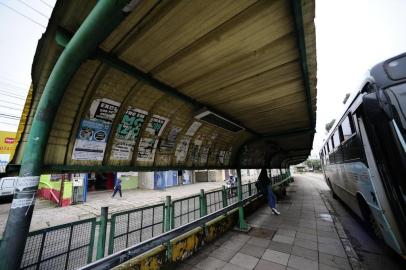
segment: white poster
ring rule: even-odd
[[[88,160],[101,161],[103,160],[106,144],[105,142],[101,142],[82,140],[78,140],[78,138],[75,142],[74,149],[72,156],[73,161],[74,160]]]
[[[202,124],[199,122],[196,121],[192,123],[192,124],[187,131],[185,135],[190,136],[194,136],[194,135],[200,127]]]
[[[170,131],[166,138],[162,140],[160,144],[160,148],[159,148],[161,152],[168,152],[172,151],[175,145],[177,136],[182,129],[182,128],[175,126],[173,126]]]
[[[175,153],[176,158],[176,162],[184,162],[186,158],[189,146],[191,139],[192,138],[188,137],[185,136],[178,142]]]
[[[137,160],[140,161],[154,161],[154,158],[158,140],[154,138],[141,138],[138,149],[138,153]]]
[[[151,135],[160,136],[161,136],[162,133],[169,120],[168,118],[157,115],[153,115],[149,121],[148,126],[147,124],[146,132],[150,133]]]
[[[111,152],[111,156],[110,159],[113,160],[131,160],[134,148],[134,143],[123,140],[115,140],[115,144],[114,142]]]

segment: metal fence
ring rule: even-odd
[[[96,218],[93,218],[49,228],[36,231],[30,232],[28,236],[21,265],[21,269],[75,269],[92,261],[96,221]]]
[[[200,218],[200,195],[195,195],[190,197],[174,200],[172,203],[172,211],[171,228],[176,228],[180,226],[188,223]]]
[[[53,227],[36,231],[29,233],[27,240],[21,265],[21,269],[75,269],[89,263],[93,260],[104,256],[104,250],[111,254],[159,235],[166,230],[173,229],[194,221],[205,215],[213,213],[222,209],[228,205],[238,202],[237,186],[228,189],[224,188],[204,193],[203,189],[201,193],[185,198],[177,199],[166,203],[161,203],[124,212],[114,213],[109,220],[106,212],[104,216],[105,226],[109,227],[109,234],[105,229],[101,230],[102,221],[98,221],[94,218]],[[242,185],[242,197],[245,199],[258,193],[255,182]],[[285,181],[281,176],[271,178],[273,183],[280,183]],[[98,235],[98,241],[95,240],[95,235]],[[289,177],[289,173],[282,176]],[[108,239],[108,246],[104,245]],[[96,253],[96,241],[97,243],[97,256]]]
[[[154,205],[137,209],[119,213],[116,213],[111,216],[109,244],[108,254],[112,254],[113,253],[161,234],[164,232],[164,203]]]
[[[205,194],[206,198],[207,212],[209,214],[219,210],[223,208],[224,207],[223,198],[223,190],[215,190],[217,191],[212,191]]]

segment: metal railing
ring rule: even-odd
[[[223,188],[205,193],[203,189],[197,194],[184,198],[173,200],[168,195],[166,203],[160,203],[132,210],[112,214],[109,220],[108,215],[108,209],[103,210],[99,222],[94,218],[84,220],[30,232],[28,236],[20,269],[75,269],[90,263],[96,259],[103,258],[106,252],[112,254],[162,235],[168,231],[175,230],[202,219],[203,217],[210,216],[228,209],[230,205],[238,206],[237,187],[227,189],[223,185]],[[249,183],[242,185],[242,193],[243,201],[248,201],[259,193],[255,183]],[[273,184],[282,183],[287,180],[281,177],[271,179]],[[290,177],[289,173],[282,176]]]
[[[154,205],[137,209],[119,213],[112,214],[111,219],[108,255],[116,252],[161,234],[164,232],[164,203]]]
[[[80,221],[35,231],[29,233],[26,244],[20,268],[23,269],[76,269],[92,261],[96,222],[96,218],[93,218]]]

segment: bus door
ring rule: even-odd
[[[384,89],[379,89],[374,85],[370,85],[375,89],[363,97],[363,117],[365,120],[365,127],[382,183],[391,208],[403,239],[403,243],[406,243],[406,203],[406,146],[405,142],[406,126],[405,116],[406,108],[406,84],[402,84]]]

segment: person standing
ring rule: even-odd
[[[114,191],[112,197],[113,199],[118,191],[120,195],[120,197],[122,197],[121,182],[122,182],[120,178],[116,177],[115,185],[114,187]]]
[[[268,204],[274,214],[279,215],[280,215],[280,213],[276,208],[276,198],[272,190],[271,179],[268,177],[266,169],[262,169],[258,178],[257,185],[257,187],[266,199],[267,197]]]

